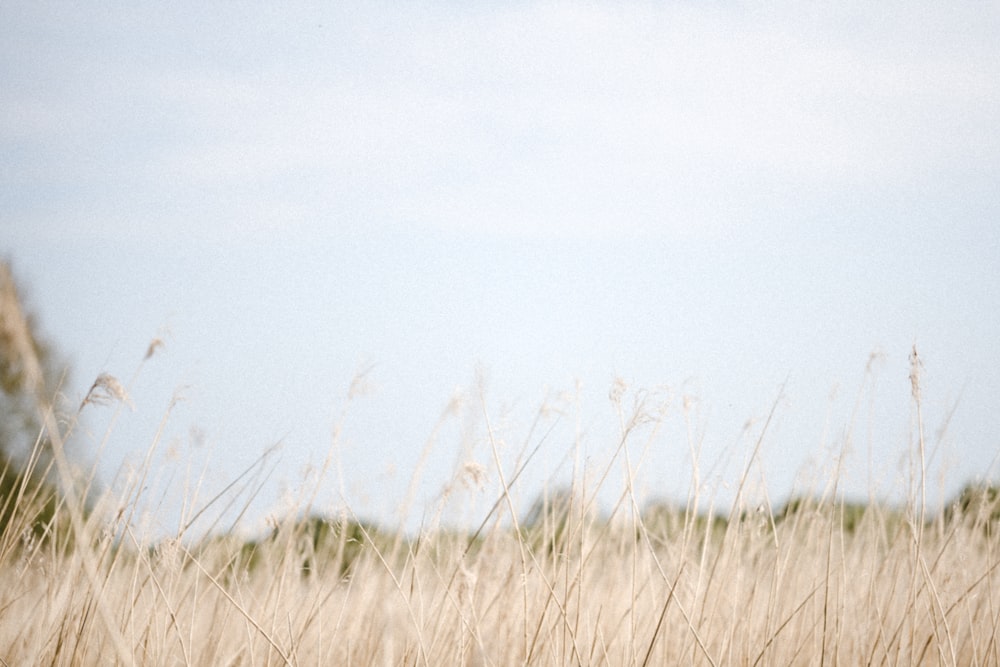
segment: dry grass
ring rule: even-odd
[[[494,503],[475,532],[426,530],[414,537],[379,530],[350,516],[287,521],[252,543],[227,534],[197,541],[182,532],[175,539],[153,542],[139,534],[133,514],[143,475],[126,492],[85,509],[73,491],[59,508],[48,540],[29,530],[5,532],[0,540],[0,663],[7,665],[580,665],[1000,665],[1000,542],[996,493],[927,518],[922,493],[902,510],[805,500],[777,512],[747,511],[739,498],[725,519],[696,511],[712,500],[693,496],[687,506],[641,509],[629,482],[608,516],[594,511],[596,494],[606,478],[556,494],[519,518],[511,492],[530,455],[511,471],[495,456],[493,473],[501,480]],[[56,467],[66,488],[77,489],[61,446],[76,418],[57,421],[39,389],[38,398]],[[621,443],[613,459],[633,471],[627,447],[651,412],[622,413]],[[120,383],[102,375],[82,405],[126,400]],[[19,526],[28,526],[34,506],[25,499]],[[918,360],[914,356],[914,399],[919,405]]]
[[[138,535],[128,511],[76,513],[67,524],[73,540],[5,536],[0,563],[0,656],[5,664],[101,665],[109,663],[152,665],[492,665],[647,664],[758,665],[788,664],[965,665],[1000,664],[1000,543],[995,495],[920,524],[921,512],[803,501],[773,514],[735,509],[727,520],[658,505],[640,513],[626,490],[610,517],[592,512],[595,489],[555,494],[518,523],[510,518],[507,494],[501,491],[477,533],[427,531],[412,539],[359,522],[352,516],[287,521],[254,542],[226,535],[203,540],[180,538],[152,543]]]
[[[119,644],[126,649],[119,662],[149,665],[324,665],[805,664],[999,664],[1000,546],[979,520],[936,522],[923,530],[897,516],[870,510],[851,533],[844,529],[835,507],[806,507],[776,524],[755,515],[730,522],[725,529],[659,530],[637,516],[621,521],[600,520],[571,511],[557,540],[553,522],[516,533],[497,524],[476,539],[445,532],[398,543],[351,521],[334,522],[325,541],[314,540],[308,522],[292,522],[252,547],[231,538],[212,540],[196,547],[177,541],[114,544],[108,530],[89,547],[62,551],[55,544],[24,543],[0,564],[0,655],[6,664],[106,665]],[[96,578],[88,573],[83,550],[95,561]]]

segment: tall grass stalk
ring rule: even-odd
[[[927,511],[923,426],[918,427],[919,490],[905,507],[850,504],[838,496],[839,468],[821,495],[796,497],[781,507],[748,508],[745,491],[758,467],[771,416],[754,439],[731,506],[716,513],[716,498],[704,495],[699,468],[700,438],[685,421],[692,462],[692,490],[683,504],[644,504],[634,482],[666,412],[653,396],[641,393],[629,408],[622,393],[613,395],[620,427],[613,456],[590,478],[578,471],[569,489],[547,489],[530,514],[519,514],[522,474],[531,466],[548,430],[531,436],[509,468],[485,398],[478,401],[496,485],[475,531],[452,530],[434,521],[414,534],[365,522],[348,507],[339,515],[316,514],[317,488],[303,489],[299,510],[275,521],[271,530],[248,539],[218,522],[234,510],[241,517],[260,486],[266,453],[225,491],[201,500],[197,481],[176,533],[166,540],[145,533],[134,515],[160,436],[154,437],[136,482],[86,508],[63,445],[75,418],[59,421],[40,387],[37,406],[45,418],[45,442],[52,442],[55,469],[67,493],[56,514],[71,531],[72,540],[36,539],[28,529],[36,506],[29,493],[11,497],[21,533],[4,536],[0,550],[0,663],[10,665],[471,665],[799,665],[830,664],[907,665],[1000,665],[1000,495],[989,489],[965,494],[942,514]],[[624,475],[617,501],[602,513],[596,500],[619,465]],[[91,390],[122,402],[128,393],[107,379]],[[218,515],[207,535],[190,534],[195,520]],[[913,354],[914,400],[920,422],[919,365]],[[331,450],[316,485],[338,465]]]

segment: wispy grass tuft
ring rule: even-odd
[[[424,511],[434,518],[416,532],[368,522],[347,508],[327,516],[316,509],[317,486],[301,489],[299,505],[251,538],[222,516],[242,516],[259,490],[267,452],[222,493],[205,498],[195,483],[176,533],[167,539],[148,535],[134,514],[160,437],[158,432],[133,483],[87,506],[80,495],[76,476],[60,449],[77,419],[56,419],[51,404],[38,393],[46,430],[36,446],[54,443],[53,467],[67,495],[45,499],[23,483],[4,487],[2,511],[10,527],[0,541],[0,664],[97,665],[113,664],[170,665],[768,665],[777,664],[1000,665],[1000,491],[990,485],[969,486],[939,513],[928,511],[921,425],[915,492],[904,506],[848,502],[837,493],[838,471],[820,494],[797,494],[776,508],[766,500],[751,507],[745,492],[759,470],[758,452],[769,431],[764,423],[738,481],[735,502],[725,507],[703,491],[698,461],[700,441],[687,425],[692,464],[692,490],[685,502],[644,501],[634,483],[667,412],[668,397],[657,392],[631,392],[618,382],[610,394],[618,427],[612,458],[525,503],[521,480],[548,432],[533,428],[512,465],[485,398],[472,407],[480,414],[491,465],[461,461],[441,502],[460,489],[489,496],[473,531],[444,527],[434,507]],[[100,376],[78,409],[127,404],[128,390],[109,376]],[[342,485],[335,443],[314,484]],[[913,401],[920,422],[919,362],[913,353]],[[213,530],[194,536],[191,526],[207,517]],[[622,471],[622,488],[607,495],[615,469]],[[42,505],[54,501],[40,530],[35,530]],[[420,461],[426,460],[440,433],[437,426]],[[616,499],[605,509],[597,502],[602,493]],[[416,493],[411,489],[403,503],[409,512]]]

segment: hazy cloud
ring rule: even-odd
[[[710,7],[677,3],[663,6],[546,4],[494,10],[480,5],[458,11],[441,6],[360,12],[301,6],[281,12],[189,9],[122,10],[6,16],[5,78],[15,82],[3,104],[0,141],[18,160],[3,177],[29,192],[48,187],[63,204],[43,209],[15,193],[2,201],[18,218],[101,230],[141,229],[231,233],[236,229],[411,227],[493,230],[518,234],[609,233],[615,230],[696,234],[767,217],[792,207],[818,207],[845,190],[920,192],[942,174],[971,162],[997,169],[1000,62],[995,42],[998,11],[976,5],[785,6],[771,12],[748,4]]]

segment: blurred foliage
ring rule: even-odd
[[[39,540],[45,541],[54,536],[69,538],[69,526],[65,514],[59,512],[62,499],[55,484],[45,481],[46,476],[30,464],[26,465],[15,461],[4,453],[0,453],[0,555],[5,554],[19,545],[27,545]]]
[[[224,557],[219,568],[225,578],[263,572],[285,572],[290,567],[304,577],[327,575],[332,572],[341,578],[349,578],[362,558],[377,551],[384,558],[389,558],[395,542],[393,536],[380,530],[375,524],[346,518],[335,519],[315,514],[305,517],[284,521],[272,528],[267,535],[259,539],[237,540],[228,534],[207,538],[194,550],[200,560],[217,561],[220,554]]]
[[[304,578],[335,576],[345,581],[351,578],[361,563],[393,567],[403,558],[431,549],[430,558],[436,558],[434,551],[439,548],[450,554],[475,552],[485,543],[481,535],[448,530],[408,541],[403,536],[366,521],[312,514],[278,522],[264,535],[255,539],[241,539],[230,533],[206,538],[187,555],[186,566],[192,566],[194,557],[215,576],[229,582],[248,576],[272,576],[292,570]],[[911,539],[914,511],[901,506],[826,500],[810,496],[793,496],[770,516],[755,511],[740,513],[731,521],[718,512],[694,512],[683,504],[660,501],[645,506],[635,539],[640,542],[648,538],[655,547],[684,543],[700,551],[718,548],[733,531],[741,531],[750,523],[768,534],[772,527],[798,539],[814,539],[818,535],[838,534],[844,537],[874,537],[887,546],[899,539]],[[517,538],[537,556],[560,560],[577,556],[587,527],[608,527],[608,520],[585,510],[581,497],[569,489],[563,488],[540,493],[523,516]],[[926,526],[969,527],[988,538],[996,538],[1000,524],[1000,487],[988,485],[968,485],[940,512],[928,517]],[[170,552],[161,545],[150,550]]]
[[[521,522],[522,537],[525,543],[534,551],[552,556],[564,556],[569,546],[569,536],[574,526],[573,519],[580,519],[581,505],[582,501],[569,488],[561,488],[551,491],[542,493],[534,500]]]
[[[951,526],[958,524],[962,524],[981,529],[987,537],[995,536],[1000,528],[1000,486],[989,484],[978,483],[966,485],[945,508],[943,516],[946,525]]]
[[[707,538],[709,542],[719,542],[728,529],[728,519],[719,513],[695,513],[683,505],[663,500],[647,505],[642,514],[643,528],[655,544],[663,544],[686,538],[695,542],[703,542]]]
[[[831,512],[840,518],[840,526],[846,534],[854,534],[860,526],[870,508],[865,504],[845,501],[831,503],[804,496],[796,496],[791,498],[775,514],[775,523],[780,523],[812,514],[827,514]]]
[[[47,393],[58,386],[64,372],[53,346],[40,335],[36,317],[25,309],[8,262],[0,262],[0,539],[5,549],[16,541],[27,541],[30,537],[47,538],[57,532],[57,509],[62,500],[58,487],[52,480],[51,470],[53,461],[50,444],[43,436],[42,411],[51,408]]]
[[[286,526],[275,529],[269,539],[279,543],[284,539],[284,531],[288,531],[290,548],[285,551],[294,558],[303,576],[321,573],[322,567],[334,567],[342,578],[347,576],[366,549],[373,546],[384,552],[387,542],[379,539],[381,534],[374,524],[346,519],[332,519],[319,515],[312,515]]]

